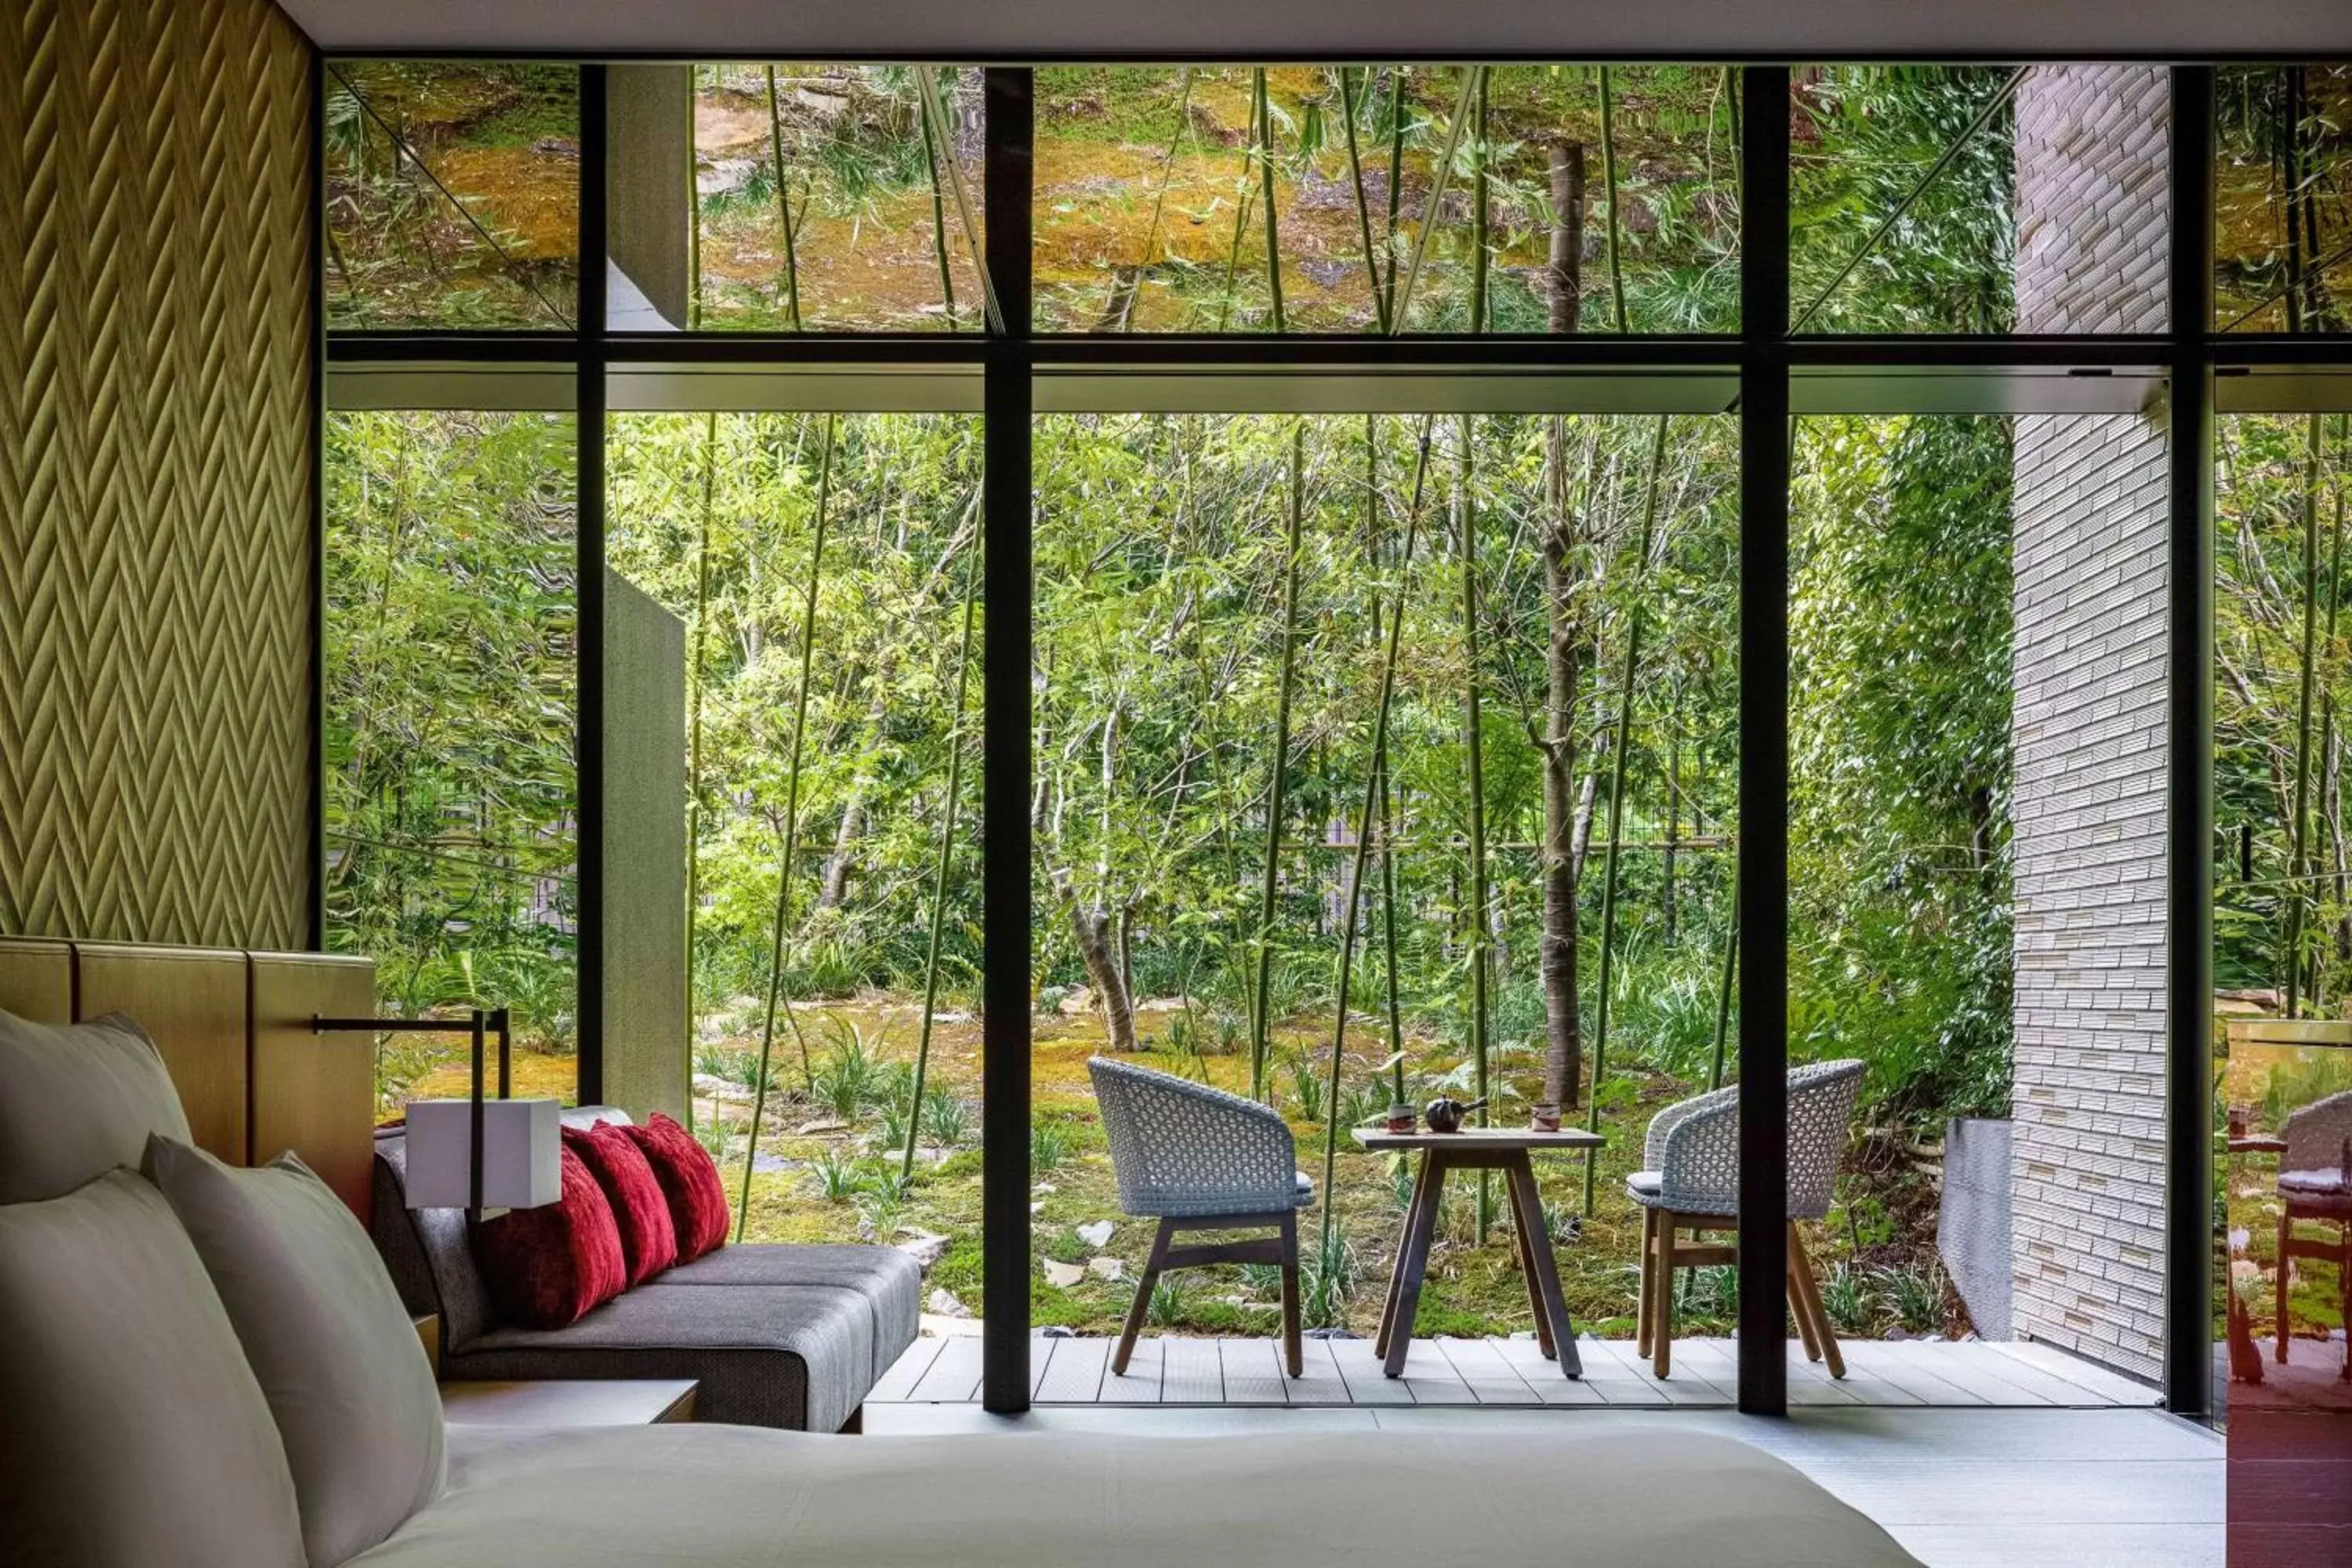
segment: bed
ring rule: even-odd
[[[364,965],[322,958],[1,943],[0,1043],[0,1511],[7,1561],[35,1568],[599,1568],[661,1563],[700,1568],[923,1568],[1118,1563],[1119,1568],[1560,1563],[1893,1568],[1914,1562],[1878,1527],[1780,1461],[1739,1442],[1653,1419],[1568,1410],[1496,1430],[1328,1431],[1213,1438],[1033,1432],[958,1436],[834,1436],[717,1425],[548,1430],[447,1426],[398,1295],[361,1228],[369,1129],[363,1064],[301,1026],[370,987]],[[79,1023],[111,1007],[148,1026]],[[289,1143],[301,1159],[249,1171]]]

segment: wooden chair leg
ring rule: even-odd
[[[1811,1324],[1813,1346],[1834,1379],[1841,1379],[1847,1375],[1836,1335],[1823,1307],[1812,1263],[1795,1222],[1789,1226],[1789,1252],[1792,1271],[1792,1280],[1801,1298],[1801,1313]]]
[[[1800,1279],[1800,1266],[1794,1255],[1793,1243],[1784,1273],[1784,1282],[1790,1308],[1796,1325],[1799,1339],[1808,1362],[1819,1362],[1822,1358],[1812,1321]]]
[[[1656,1209],[1645,1206],[1643,1211],[1643,1229],[1639,1266],[1636,1342],[1637,1355],[1646,1358],[1651,1352],[1652,1321],[1653,1255],[1656,1232]]]
[[[1284,1214],[1279,1225],[1283,1256],[1281,1267],[1281,1300],[1284,1360],[1287,1375],[1294,1380],[1303,1376],[1303,1354],[1297,1231],[1296,1214]]]
[[[1135,1295],[1124,1322],[1121,1334],[1111,1362],[1110,1371],[1115,1375],[1125,1376],[1135,1342],[1148,1314],[1151,1296],[1162,1267],[1171,1234],[1171,1223],[1163,1217],[1160,1222],[1148,1263],[1138,1279]]]
[[[1656,1378],[1663,1381],[1670,1376],[1674,1316],[1673,1294],[1674,1287],[1676,1216],[1669,1211],[1657,1214],[1656,1264],[1652,1290],[1651,1331],[1653,1372]]]
[[[2278,1226],[2275,1283],[2274,1335],[2274,1359],[2280,1364],[2286,1364],[2288,1358],[2289,1323],[2288,1296],[2292,1255],[2292,1212],[2288,1210],[2282,1212]]]

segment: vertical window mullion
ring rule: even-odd
[[[1790,434],[1789,380],[1789,74],[1785,68],[1750,67],[1742,69],[1741,358],[1739,578],[1738,913],[1739,1258],[1738,1398],[1742,1412],[1778,1415],[1785,1411],[1787,1373],[1783,1281],[1786,1268],[1787,870],[1789,784],[1788,603]]]
[[[604,608],[606,384],[605,380],[608,121],[604,65],[583,65],[578,80],[579,139],[577,349],[575,364],[576,518],[575,657],[577,663],[577,862],[575,929],[578,1102],[594,1104],[603,1099],[604,847]]]
[[[2212,1408],[2212,1106],[2211,917],[2213,790],[2213,243],[2214,72],[2210,67],[2178,67],[2171,71],[2169,468],[2167,956],[2168,1057],[2168,1223],[2164,1383],[2167,1406],[2183,1417],[2205,1417]]]
[[[992,67],[985,71],[984,251],[1003,330],[991,343],[984,368],[983,579],[983,1287],[985,1300],[982,1401],[988,1411],[1010,1415],[1028,1408],[1030,1384],[1030,1050],[1032,898],[1030,828],[1032,612],[1031,468],[1031,180],[1034,110],[1032,72]]]

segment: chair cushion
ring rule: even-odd
[[[562,1193],[558,1202],[527,1209],[515,1209],[480,1222],[473,1229],[472,1248],[483,1279],[503,1321],[539,1329],[559,1329],[575,1321],[589,1310],[622,1293],[628,1275],[617,1223],[604,1194],[578,1154],[567,1145],[560,1153]]]
[[[302,1528],[281,1433],[203,1262],[162,1194],[133,1172],[115,1170],[58,1199],[0,1206],[0,1556],[13,1568],[306,1568]]]
[[[584,1131],[567,1125],[561,1133],[564,1146],[576,1153],[604,1194],[616,1222],[626,1267],[625,1288],[635,1288],[677,1262],[677,1241],[668,1203],[644,1152],[618,1124],[598,1123]]]
[[[364,1230],[337,1196],[294,1155],[283,1154],[263,1170],[234,1169],[186,1144],[152,1137],[146,1169],[196,1247],[277,1421],[296,1489],[305,1550],[310,1568],[330,1568],[384,1539],[438,1493],[444,1478],[443,1412],[435,1379],[406,1312]]]
[[[690,1260],[725,1244],[730,1215],[725,1190],[709,1152],[673,1119],[656,1111],[646,1125],[623,1130],[646,1154],[669,1204],[679,1262]]]
[[[906,1342],[877,1340],[878,1323],[873,1302],[860,1287],[827,1284],[675,1284],[684,1268],[604,1304],[562,1331],[495,1328],[456,1356],[444,1353],[445,1376],[458,1379],[614,1379],[679,1377],[698,1379],[697,1419],[827,1432],[838,1431]]]
[[[0,1204],[35,1202],[68,1195],[110,1169],[138,1167],[151,1133],[187,1142],[191,1130],[158,1048],[138,1025],[121,1014],[70,1026],[37,1024],[0,1010]]]
[[[1637,1203],[1647,1206],[1655,1205],[1660,1198],[1662,1187],[1662,1173],[1655,1171],[1638,1171],[1629,1174],[1626,1180],[1626,1189],[1629,1196]]]

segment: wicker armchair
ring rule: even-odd
[[[1313,1183],[1297,1168],[1293,1136],[1280,1116],[1269,1108],[1207,1086],[1097,1057],[1088,1061],[1088,1070],[1110,1148],[1121,1207],[1128,1215],[1158,1219],[1158,1230],[1110,1366],[1114,1375],[1124,1375],[1159,1277],[1164,1271],[1216,1263],[1270,1263],[1281,1268],[1285,1363],[1290,1377],[1302,1373],[1296,1215],[1314,1202]],[[1173,1246],[1175,1236],[1185,1231],[1264,1230],[1269,1226],[1276,1235]]]
[[[2352,1307],[2352,1090],[2315,1101],[2286,1117],[2282,1131],[2285,1147],[2281,1155],[2277,1185],[2281,1200],[2275,1284],[2275,1361],[2286,1363],[2290,1339],[2289,1279],[2294,1258],[2309,1258],[2336,1263],[2342,1299],[2338,1308]],[[2297,1220],[2334,1225],[2337,1229],[2334,1241],[2297,1238],[2293,1232]],[[2348,1346],[2342,1379],[2352,1383],[2352,1346]]]
[[[1628,1178],[1627,1194],[1645,1211],[1636,1344],[1661,1380],[1670,1374],[1674,1270],[1737,1261],[1738,1246],[1706,1236],[1735,1230],[1739,1206],[1738,1089],[1718,1089],[1668,1107],[1653,1119],[1644,1142],[1644,1169]],[[1795,1221],[1826,1215],[1865,1067],[1859,1059],[1812,1064],[1790,1072],[1788,1083],[1788,1292],[1806,1354],[1843,1379],[1844,1366]]]

